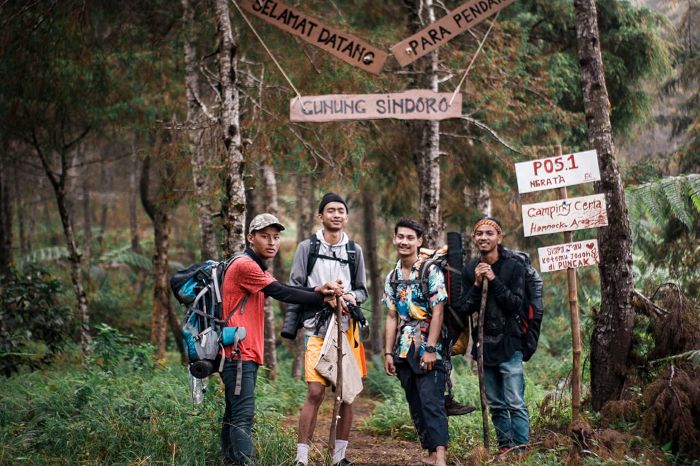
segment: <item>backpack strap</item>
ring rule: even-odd
[[[308,285],[308,278],[312,272],[319,255],[320,246],[320,242],[314,233],[309,239],[310,243],[307,259],[306,275],[304,285],[306,288]]]
[[[356,287],[356,279],[357,269],[356,265],[357,257],[357,252],[355,243],[353,240],[349,240],[346,244],[346,250],[348,258],[348,264],[350,269],[351,285],[351,290],[354,290]]]

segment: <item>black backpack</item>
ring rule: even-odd
[[[543,305],[543,282],[541,276],[531,263],[530,256],[526,252],[515,250],[508,250],[514,258],[524,266],[526,271],[525,286],[526,301],[522,313],[518,318],[523,336],[523,360],[528,361],[536,351],[540,334],[544,310]]]
[[[448,232],[446,245],[435,250],[420,248],[419,255],[422,259],[417,280],[396,280],[397,270],[392,271],[389,281],[395,293],[398,284],[419,284],[423,295],[428,301],[429,291],[428,277],[430,265],[435,265],[443,272],[448,296],[443,319],[443,337],[447,339],[445,347],[449,357],[449,350],[467,325],[466,316],[457,309],[461,296],[461,272],[463,257],[462,235],[457,232]]]
[[[234,261],[244,255],[238,254],[227,260],[219,262],[211,260],[194,264],[173,274],[170,280],[170,285],[176,299],[187,308],[182,329],[184,346],[189,362],[190,373],[197,378],[202,379],[220,370],[224,362],[220,355],[223,346],[234,344],[234,352],[238,352],[237,342],[245,338],[245,329],[241,327],[227,327],[228,321],[239,307],[242,314],[249,296],[244,297],[239,306],[231,312],[227,320],[222,320],[223,311],[222,290],[225,273]]]

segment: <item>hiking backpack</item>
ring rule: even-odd
[[[429,304],[429,287],[428,278],[430,265],[435,265],[442,271],[445,277],[445,283],[448,297],[443,315],[443,333],[447,340],[446,348],[451,348],[459,336],[466,328],[467,320],[457,307],[461,297],[461,270],[463,262],[463,256],[462,235],[457,232],[448,232],[446,245],[435,250],[420,248],[419,255],[422,260],[416,280],[396,280],[397,270],[392,271],[389,281],[395,292],[397,284],[418,284],[421,288],[421,292]]]
[[[310,237],[309,252],[307,258],[307,274],[305,279],[304,286],[308,286],[308,277],[312,272],[318,258],[338,261],[342,264],[347,264],[350,270],[351,284],[351,289],[355,289],[356,285],[356,269],[357,253],[355,243],[352,239],[345,244],[348,260],[319,254],[321,242],[315,234]]]
[[[315,234],[309,238],[309,249],[307,257],[307,261],[306,274],[303,285],[308,287],[308,278],[312,272],[318,258],[337,261],[343,264],[347,264],[349,268],[351,280],[351,289],[356,289],[357,259],[357,249],[354,241],[350,240],[345,244],[347,255],[347,259],[328,256],[319,253],[321,242]],[[318,310],[311,308],[297,312],[293,312],[289,310],[285,313],[284,320],[281,329],[281,337],[294,340],[298,329],[302,328],[305,320],[310,317],[318,314]],[[363,327],[366,326],[366,320],[359,306],[350,306],[351,318]],[[316,321],[317,329],[320,328],[333,312],[332,308],[324,305],[321,309],[322,312]]]
[[[246,330],[242,327],[227,327],[228,321],[239,307],[242,314],[249,295],[245,296],[238,308],[234,309],[226,320],[222,320],[223,311],[222,288],[225,273],[234,261],[244,254],[238,254],[227,260],[219,262],[211,260],[194,264],[187,268],[178,271],[170,278],[170,285],[176,299],[187,307],[182,330],[183,345],[189,361],[189,370],[193,377],[202,379],[222,369],[224,361],[221,355],[224,346],[234,344],[234,352],[238,353],[238,342],[245,338]]]
[[[524,266],[525,270],[525,302],[523,315],[519,315],[518,319],[523,337],[523,360],[528,362],[535,352],[537,348],[543,316],[543,282],[541,276],[531,263],[530,257],[528,253],[516,250],[508,250],[516,260]]]

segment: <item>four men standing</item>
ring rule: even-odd
[[[307,398],[300,412],[296,465],[308,465],[309,447],[315,427],[319,408],[329,384],[315,369],[329,322],[333,315],[337,296],[342,296],[343,317],[341,324],[349,340],[362,375],[366,373],[357,322],[351,318],[348,308],[367,300],[364,260],[361,248],[348,238],[344,230],[348,220],[348,208],[344,198],[329,192],[322,199],[317,212],[323,226],[312,237],[298,245],[290,277],[290,286],[282,285],[269,275],[263,262],[277,255],[282,224],[271,214],[261,214],[251,221],[245,257],[234,262],[223,281],[224,319],[230,316],[229,325],[248,328],[247,338],[239,343],[240,353],[233,355],[230,348],[225,348],[226,359],[221,375],[225,386],[226,406],[221,436],[222,451],[227,464],[245,464],[255,457],[251,436],[254,411],[254,392],[258,366],[262,363],[264,297],[269,296],[291,303],[285,318],[282,335],[292,339],[298,327],[303,327],[305,335],[305,370]],[[423,227],[413,220],[404,218],[395,225],[393,241],[399,259],[395,267],[386,277],[383,300],[386,312],[384,369],[389,376],[397,376],[405,393],[409,408],[422,448],[429,452],[423,463],[445,466],[448,434],[444,394],[447,375],[443,361],[451,352],[444,339],[443,322],[447,292],[443,272],[431,263],[426,271],[418,253],[423,241]],[[468,262],[462,272],[462,299],[458,306],[464,314],[479,313],[484,279],[490,283],[486,302],[483,348],[486,394],[501,451],[528,446],[529,417],[524,398],[524,382],[520,320],[525,300],[525,268],[502,245],[503,235],[500,221],[487,217],[477,221],[472,236],[481,256]],[[345,456],[352,420],[352,405],[342,403],[332,464],[353,465]]]

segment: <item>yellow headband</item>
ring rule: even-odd
[[[494,221],[489,219],[480,219],[475,225],[473,229],[473,235],[475,234],[477,229],[481,226],[485,225],[493,227],[497,232],[500,236],[502,233],[501,227]]]

